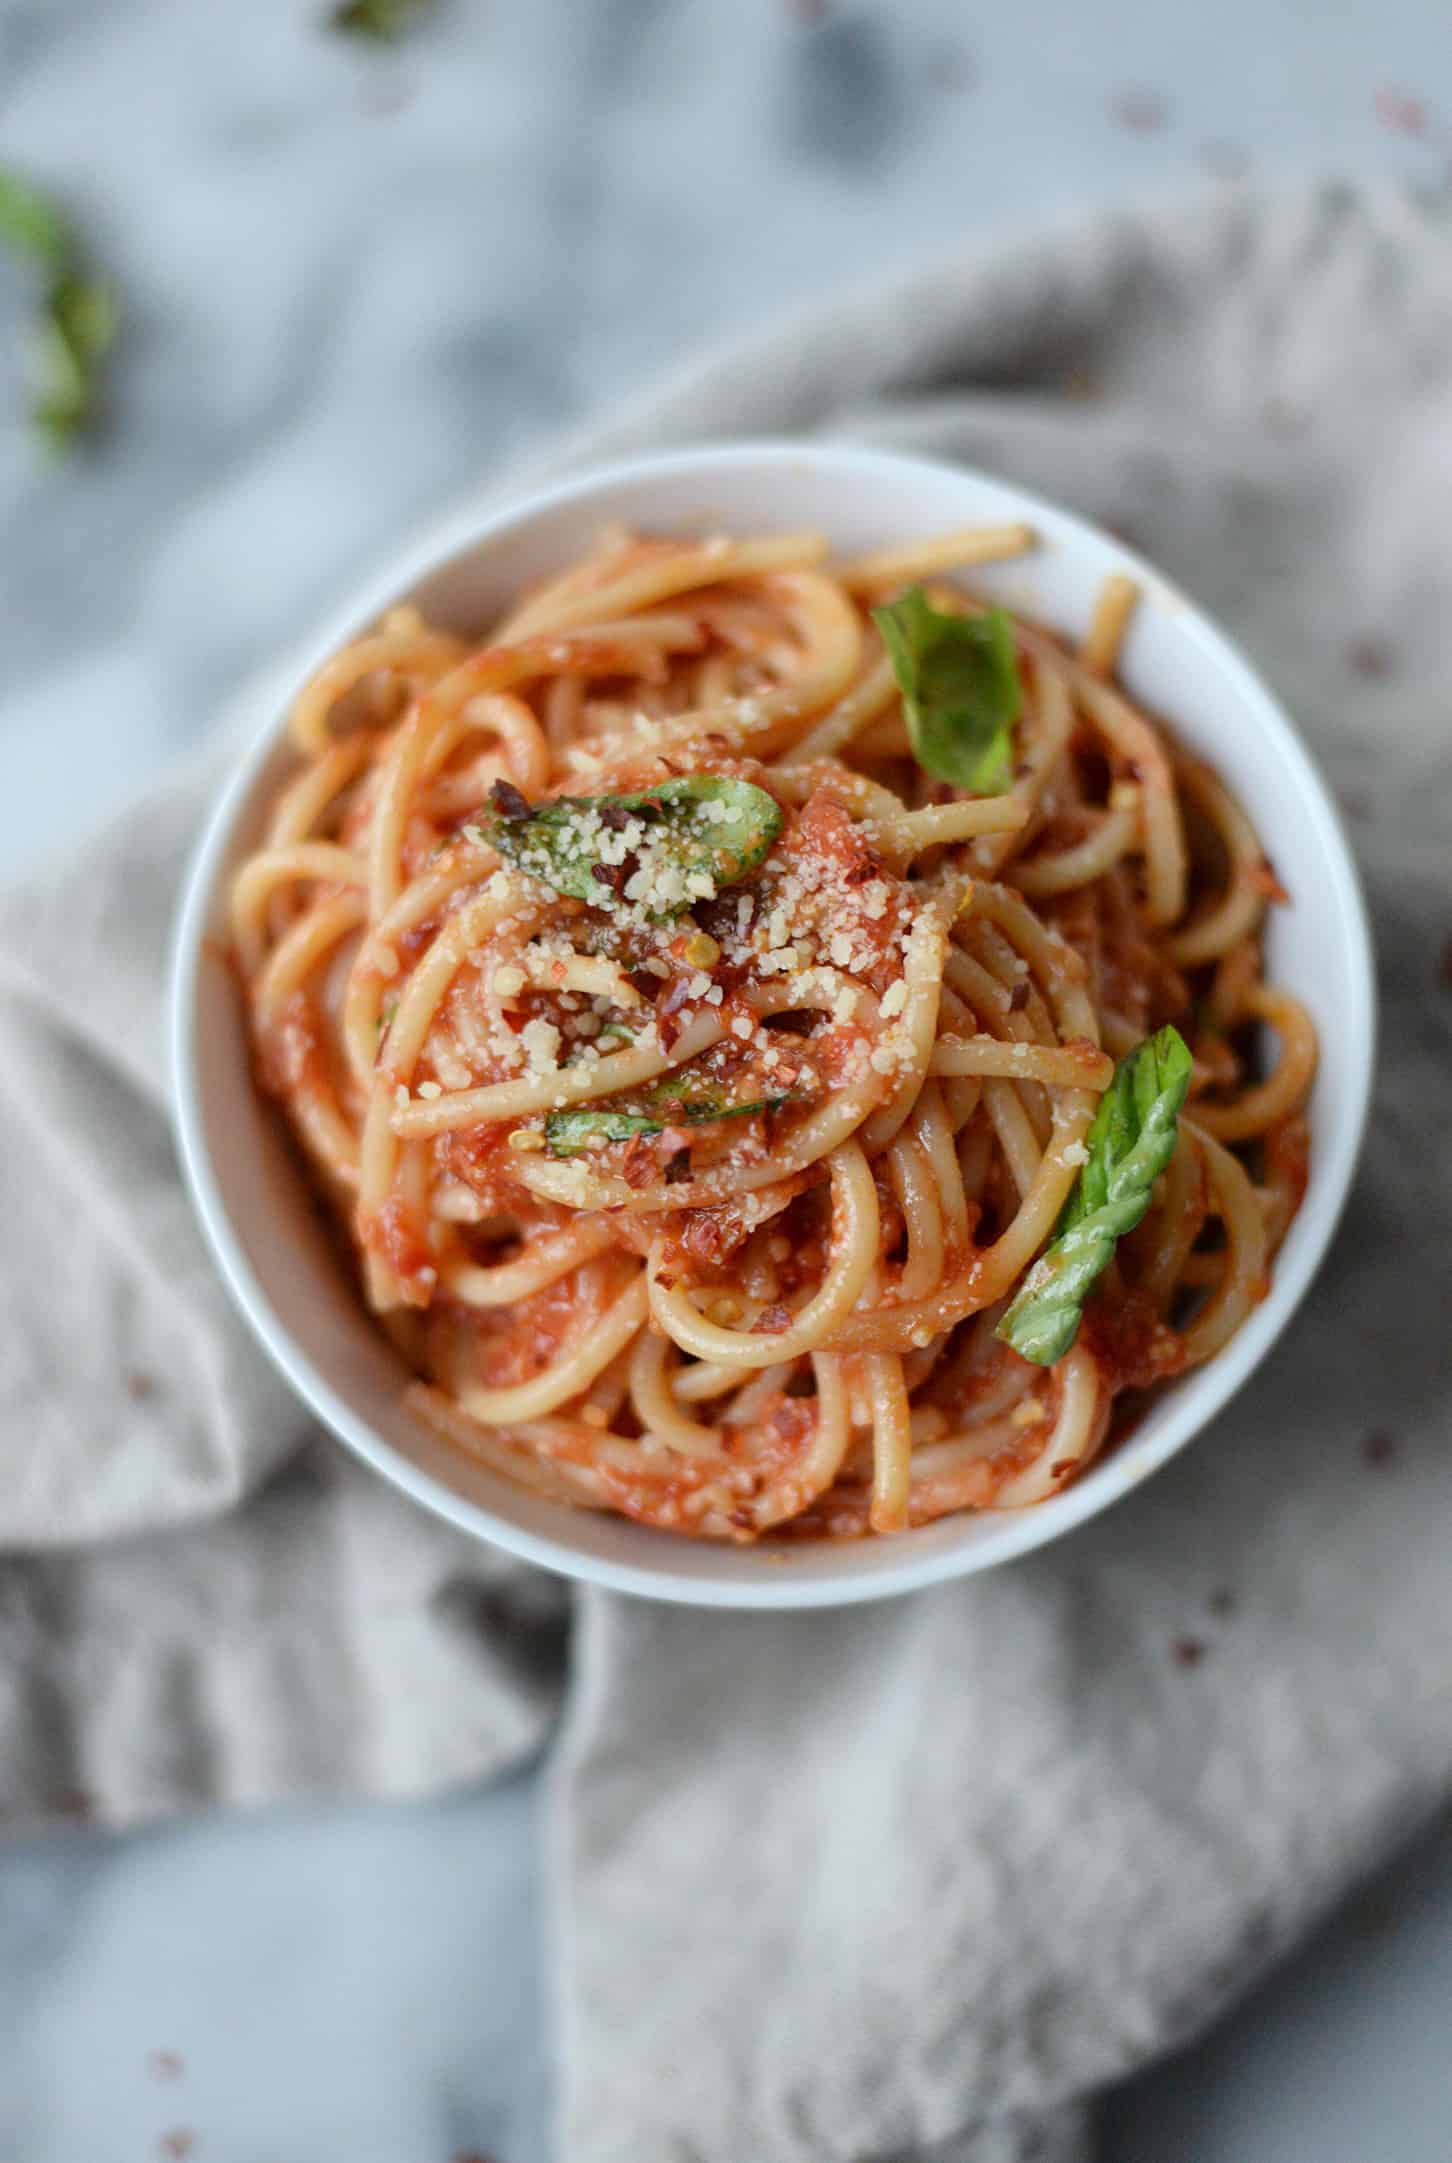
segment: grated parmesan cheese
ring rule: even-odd
[[[538,1016],[527,1023],[519,1037],[530,1068],[535,1073],[543,1074],[557,1071],[561,1033],[558,1027]]]

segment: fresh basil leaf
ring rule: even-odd
[[[546,1146],[554,1157],[572,1157],[588,1151],[598,1144],[625,1141],[637,1135],[655,1135],[664,1131],[665,1122],[646,1114],[592,1107],[574,1111],[555,1111],[548,1114],[545,1123]]]
[[[427,13],[433,0],[341,0],[329,16],[329,25],[334,31],[382,43],[395,43],[402,37],[415,19]]]
[[[1066,1203],[1052,1239],[1000,1321],[996,1334],[1027,1360],[1050,1366],[1073,1347],[1086,1298],[1111,1258],[1118,1240],[1140,1223],[1148,1207],[1155,1182],[1168,1165],[1176,1147],[1179,1114],[1188,1090],[1192,1061],[1185,1042],[1173,1027],[1165,1027],[1119,1062],[1086,1139],[1088,1156]]]
[[[699,1125],[778,1109],[790,1100],[786,1091],[745,1102],[732,1102],[721,1097],[719,1080],[707,1061],[674,1069],[611,1103],[549,1113],[545,1125],[546,1142],[556,1156],[574,1155],[598,1142],[626,1140],[637,1134],[656,1135],[675,1125]]]
[[[658,1111],[636,1111],[598,1107],[550,1113],[545,1122],[546,1145],[555,1156],[574,1156],[601,1142],[624,1141],[638,1134],[656,1135],[672,1125],[699,1125],[775,1109],[787,1101],[785,1094],[732,1105],[709,1098],[688,1099],[680,1096],[680,1077],[670,1077],[677,1095],[663,1100]],[[661,1086],[656,1084],[646,1096],[659,1096]]]
[[[93,420],[98,406],[99,366],[114,340],[119,313],[110,286],[81,270],[79,252],[63,215],[48,199],[14,175],[0,172],[0,240],[21,256],[41,264],[50,275],[40,310],[27,335],[25,350],[33,400],[32,418],[40,435],[51,449],[64,452]]]
[[[71,236],[64,216],[50,199],[11,172],[0,171],[0,241],[15,253],[32,259],[59,275],[71,256]]]
[[[98,390],[98,365],[114,339],[118,314],[111,291],[98,281],[68,275],[56,281],[47,300],[44,318],[30,342],[31,371],[35,389],[34,421],[43,438],[55,451],[64,451],[94,417]]]
[[[549,798],[515,816],[507,788],[498,814],[472,831],[529,875],[558,892],[620,915],[638,911],[653,920],[668,920],[747,874],[765,855],[781,829],[782,814],[773,796],[753,784],[726,776],[698,775],[669,779],[652,790],[610,796]]]
[[[872,610],[901,691],[910,742],[919,764],[935,777],[982,794],[1004,793],[1012,780],[1012,729],[1020,711],[1021,695],[1011,621],[1005,610],[993,608],[980,615],[956,615],[935,610],[921,586],[913,586],[892,603]]]
[[[73,354],[83,361],[92,361],[104,355],[114,340],[118,323],[118,310],[112,290],[97,279],[71,273],[59,279],[50,297],[50,309],[58,331]]]

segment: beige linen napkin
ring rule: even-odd
[[[563,2163],[1064,2163],[1083,2154],[1092,2091],[1198,2028],[1452,1786],[1452,1176],[1447,848],[1452,807],[1452,224],[1445,205],[1327,186],[1083,217],[877,284],[698,367],[535,465],[527,477],[644,444],[781,429],[830,430],[963,458],[1050,493],[1133,538],[1230,627],[1296,712],[1345,801],[1376,913],[1385,1005],[1381,1077],[1363,1174],[1331,1263],[1270,1364],[1195,1448],[1106,1518],[1011,1568],[894,1604],[793,1618],[711,1616],[587,1594],[575,1606],[566,1717],[552,1767],[552,1837],[564,2070]],[[0,1806],[11,1821],[86,1807],[116,1822],[216,1801],[420,1791],[513,1763],[545,1736],[567,1675],[564,1591],[425,1519],[314,1435],[233,1320],[192,1227],[168,1145],[161,1047],[162,948],[180,864],[210,783],[212,761],[151,797],[0,907],[4,1335],[0,1342]]]

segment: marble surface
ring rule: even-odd
[[[0,0],[0,157],[64,191],[126,296],[110,433],[81,459],[54,469],[33,455],[8,369],[0,378],[0,854],[11,864],[58,845],[205,728],[228,690],[422,516],[532,438],[666,365],[696,342],[872,268],[930,254],[971,227],[1216,171],[1349,167],[1443,184],[1452,152],[1452,84],[1443,0],[1220,0],[1214,11],[1145,0],[1039,0],[1032,10],[924,0],[444,0],[396,56],[362,51],[322,31],[316,0]],[[182,1826],[118,1842],[84,1831],[0,1850],[0,2157],[7,2163],[96,2163],[193,2154],[207,2163],[548,2162],[549,2029],[536,1881],[536,1782],[406,1810],[350,1810]],[[1111,2102],[1103,2138],[1107,2163],[1448,2163],[1452,2093],[1443,2034],[1452,1967],[1452,1835],[1433,1832],[1219,2034]],[[0,266],[0,320],[18,319],[23,284]]]

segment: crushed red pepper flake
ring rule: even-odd
[[[126,1393],[134,1402],[147,1402],[158,1393],[159,1385],[156,1378],[146,1370],[132,1369],[124,1373],[123,1382]]]
[[[1117,124],[1130,132],[1141,133],[1154,132],[1164,128],[1168,122],[1169,110],[1166,101],[1156,93],[1142,88],[1127,88],[1114,94],[1110,101],[1110,115]]]
[[[1088,366],[1078,366],[1071,370],[1064,379],[1062,387],[1065,395],[1083,403],[1091,403],[1103,401],[1107,394],[1103,374]]]
[[[1374,1430],[1362,1439],[1361,1448],[1363,1459],[1370,1466],[1379,1467],[1392,1463],[1400,1453],[1400,1446],[1394,1436],[1385,1430]]]
[[[490,792],[490,801],[493,808],[502,816],[513,819],[528,818],[532,809],[528,800],[517,786],[503,777],[499,777],[493,782]]]
[[[756,915],[756,895],[750,890],[732,888],[713,897],[700,899],[692,904],[684,929],[689,929],[691,923],[723,944],[751,927]]]
[[[671,981],[656,1005],[656,1024],[662,1049],[669,1053],[685,1025],[680,1016],[682,1008],[689,1002],[691,977],[677,974]]]
[[[1007,1004],[1009,1012],[1017,1012],[1026,1007],[1029,996],[1029,985],[1027,977],[1019,977],[1008,992]]]
[[[942,91],[963,92],[977,88],[981,78],[979,64],[964,47],[945,42],[930,59],[927,71],[929,82]]]
[[[645,1135],[637,1133],[627,1140],[621,1161],[621,1175],[631,1189],[639,1189],[649,1184],[654,1175],[656,1167],[654,1149]]]
[[[1391,132],[1413,137],[1425,137],[1429,131],[1430,113],[1426,101],[1391,85],[1382,85],[1375,91],[1374,110],[1378,121]]]
[[[164,2132],[157,2143],[157,2153],[169,2163],[182,2163],[195,2152],[197,2145],[197,2136],[191,2128],[179,2127]]]
[[[1395,657],[1390,643],[1383,637],[1373,634],[1364,634],[1354,639],[1347,645],[1345,653],[1346,664],[1354,674],[1369,680],[1382,680],[1393,672]]]
[[[358,110],[369,118],[389,118],[406,109],[413,101],[416,95],[415,87],[401,77],[391,76],[387,78],[366,79],[360,86],[356,102]]]
[[[1183,1636],[1175,1640],[1172,1649],[1172,1656],[1177,1665],[1188,1668],[1198,1665],[1204,1659],[1206,1647],[1202,1640],[1189,1636]]]
[[[1282,440],[1289,440],[1303,435],[1309,424],[1309,416],[1304,407],[1283,396],[1274,395],[1266,399],[1262,408],[1262,417],[1265,428],[1272,436]]]

